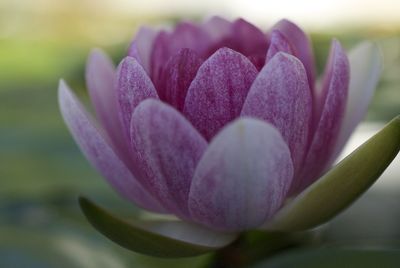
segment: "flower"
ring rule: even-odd
[[[371,43],[363,43],[350,53],[350,62],[339,41],[333,40],[321,83],[317,83],[313,52],[309,39],[299,27],[287,20],[279,21],[267,34],[243,19],[232,22],[216,17],[199,24],[183,22],[170,31],[142,28],[133,41],[128,53],[116,70],[108,57],[97,48],[89,56],[86,72],[87,85],[98,121],[92,119],[66,84],[61,81],[59,89],[59,100],[63,117],[79,146],[90,161],[119,193],[139,206],[153,212],[173,214],[184,221],[196,223],[211,229],[226,232],[238,232],[262,226],[274,217],[288,198],[296,196],[319,178],[330,167],[352,132],[364,115],[379,77],[380,63],[378,59],[369,64],[362,63],[377,56],[376,48]]]

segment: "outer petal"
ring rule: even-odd
[[[100,49],[93,49],[89,55],[86,67],[86,80],[89,93],[97,116],[103,127],[112,146],[118,150],[120,155],[126,158],[127,155],[122,142],[123,133],[118,119],[117,100],[114,84],[115,76],[115,68],[110,58]]]
[[[285,143],[277,130],[269,124],[255,119],[243,118],[232,123],[222,130],[213,140],[200,161],[195,173],[189,195],[189,208],[193,219],[211,228],[227,231],[238,231],[257,227],[273,215],[280,208],[289,189],[293,174],[293,169],[289,151]]]
[[[312,50],[311,42],[307,36],[297,25],[285,19],[278,22],[273,28],[278,30],[286,37],[294,51],[294,55],[300,59],[305,67],[307,74],[310,87],[312,89],[314,88],[315,74],[316,73],[315,69],[314,56]]]
[[[333,40],[331,52],[324,76],[321,95],[318,100],[322,106],[320,117],[316,117],[315,132],[307,154],[302,172],[299,180],[293,185],[292,192],[300,191],[313,182],[326,168],[334,152],[345,110],[349,81],[349,65],[347,57],[339,42],[335,40]]]
[[[208,139],[209,139],[221,128],[227,123],[239,116],[243,104],[249,89],[257,74],[257,70],[251,62],[245,57],[239,53],[227,48],[222,48],[204,62],[190,86],[185,100],[184,113],[196,128]]]
[[[137,59],[141,64],[148,74],[150,74],[150,68],[151,54],[153,47],[154,40],[158,32],[156,30],[146,27],[141,27],[137,33],[134,40],[133,40],[128,52],[128,55]]]
[[[96,128],[81,104],[65,83],[61,81],[59,87],[59,103],[62,115],[67,125],[79,146],[87,158],[96,169],[99,170],[112,186],[121,194],[128,199],[134,202],[138,205],[147,209],[159,212],[164,211],[162,207],[141,185],[133,176],[128,169],[115,153]]]
[[[135,108],[142,100],[149,98],[158,98],[156,90],[147,74],[138,62],[133,57],[126,57],[119,65],[117,73],[117,89],[119,108],[119,114],[126,137],[126,141],[128,141],[130,136],[130,124],[132,115]]]
[[[181,49],[179,53],[173,56],[166,64],[163,71],[162,82],[158,89],[158,93],[161,99],[164,100],[182,112],[183,108],[187,91],[199,68],[203,61],[198,55],[195,51],[188,49]]]
[[[266,62],[270,61],[278,52],[283,52],[294,55],[293,54],[292,49],[286,38],[281,32],[277,30],[273,30],[271,34],[270,42],[270,46],[269,46],[266,58]]]
[[[308,144],[309,139],[312,115],[312,99],[305,70],[301,62],[295,57],[279,51],[268,63],[261,71],[254,82],[248,94],[242,110],[242,115],[256,117],[264,120],[272,124],[279,130],[290,149],[296,174],[301,167]]]
[[[159,101],[149,99],[141,103],[136,109],[132,117],[132,123],[131,128],[133,148],[138,154],[142,165],[146,171],[146,184],[151,192],[170,210],[174,212],[180,217],[187,218],[188,214],[187,202],[189,190],[194,170],[208,143],[204,139],[181,114],[171,107]]]
[[[346,111],[340,131],[339,136],[333,157],[330,161],[334,161],[343,148],[351,134],[365,115],[369,104],[372,98],[382,70],[382,59],[378,45],[368,42],[363,42],[351,50],[349,54],[350,70],[350,74],[349,93],[346,107]]]

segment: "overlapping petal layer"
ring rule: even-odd
[[[190,191],[189,198],[189,209],[193,219],[212,228],[221,230],[236,231],[257,227],[274,214],[280,207],[285,198],[291,184],[293,173],[293,167],[289,151],[279,132],[269,124],[259,120],[247,118],[242,118],[228,125],[214,138],[201,159],[196,169]]]
[[[64,119],[79,146],[86,157],[91,163],[108,181],[120,194],[142,207],[153,211],[160,212],[165,211],[163,207],[141,184],[132,174],[116,154],[104,138],[102,134],[96,127],[93,121],[87,113],[80,102],[63,81],[61,81],[59,87],[59,102],[61,111]]]
[[[131,121],[131,138],[134,151],[139,159],[139,163],[144,170],[144,183],[152,194],[167,208],[172,212],[184,218],[189,218],[187,205],[188,199],[188,195],[194,171],[200,158],[207,146],[207,142],[204,139],[183,116],[171,107],[156,100],[146,99],[136,108]]]
[[[62,114],[75,139],[88,159],[104,176],[117,191],[138,205],[152,211],[170,213],[194,225],[199,224],[215,230],[234,233],[268,224],[289,196],[295,197],[320,177],[330,166],[365,113],[378,79],[381,66],[379,52],[373,44],[364,43],[351,52],[349,61],[339,41],[333,40],[330,54],[320,85],[316,83],[316,74],[310,38],[297,26],[288,20],[279,21],[267,34],[243,19],[229,21],[219,17],[214,17],[203,23],[182,22],[170,31],[141,28],[129,48],[128,55],[115,70],[111,61],[101,50],[94,50],[89,57],[86,72],[87,84],[99,125],[93,121],[73,94],[64,83],[60,83],[59,96]],[[148,231],[118,222],[139,236]],[[190,248],[190,254],[207,250],[200,247]],[[113,231],[102,225],[107,234],[115,238]],[[151,241],[146,239],[146,252],[151,249]],[[349,195],[343,204],[351,201],[353,197]],[[137,243],[128,243],[136,249]]]
[[[225,47],[215,53],[207,60],[203,64],[200,68],[195,78],[192,82],[188,90],[185,102],[183,113],[192,123],[209,141],[223,126],[239,116],[241,110],[249,89],[257,74],[257,70],[251,62],[241,54]]]

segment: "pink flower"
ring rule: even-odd
[[[231,22],[215,17],[201,24],[181,22],[171,31],[155,31],[144,27],[139,31],[126,56],[116,70],[108,57],[98,49],[93,50],[88,60],[86,76],[87,84],[98,122],[93,120],[64,82],[60,82],[59,95],[62,114],[76,141],[89,160],[119,193],[139,206],[154,212],[173,214],[184,221],[197,223],[215,230],[230,231],[242,231],[262,226],[274,216],[287,198],[297,195],[321,176],[332,164],[356,126],[364,116],[379,76],[379,63],[365,64],[366,60],[376,56],[376,47],[366,42],[351,52],[349,60],[339,41],[333,39],[330,53],[321,82],[317,84],[313,53],[309,39],[301,29],[291,22],[282,19],[266,33],[242,19]]]

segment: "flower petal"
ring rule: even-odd
[[[188,49],[182,49],[167,62],[164,68],[162,78],[162,84],[157,88],[160,98],[164,101],[170,104],[180,111],[184,110],[183,109],[187,91],[199,68],[203,61],[198,55],[195,51]]]
[[[261,71],[253,83],[247,97],[242,110],[241,115],[255,117],[266,121],[272,124],[279,130],[290,149],[294,167],[295,175],[301,168],[308,144],[310,133],[312,114],[312,99],[310,90],[308,85],[307,76],[303,64],[295,57],[279,51],[267,64]]]
[[[140,64],[133,58],[128,56],[119,64],[117,72],[117,88],[120,122],[121,120],[126,137],[124,141],[129,142],[130,134],[130,124],[132,115],[134,110],[139,103],[145,99],[150,98],[154,98],[159,99],[155,88],[150,79]]]
[[[150,67],[151,55],[154,41],[158,32],[154,29],[142,26],[137,33],[134,40],[133,40],[128,52],[128,55],[135,58],[143,67],[148,74],[150,74]]]
[[[193,50],[200,55],[203,55],[210,43],[210,37],[206,31],[198,25],[187,22],[182,22],[177,25],[172,32],[160,31],[154,41],[154,44],[151,56],[151,77],[157,87],[161,76],[163,67],[168,60],[174,55],[178,53],[181,49],[186,48]]]
[[[262,54],[265,55],[268,47],[268,40],[266,35],[257,27],[243,19],[237,19],[233,24],[232,32],[234,47],[235,50],[247,56]]]
[[[346,55],[338,41],[334,40],[332,43],[331,53],[325,71],[322,88],[318,101],[321,105],[316,105],[315,131],[304,163],[304,167],[298,180],[296,179],[292,189],[294,193],[302,190],[316,180],[326,168],[334,152],[344,114],[348,92],[349,78],[349,63]]]
[[[282,208],[263,228],[270,230],[289,232],[306,230],[317,226],[331,219],[352,203],[372,185],[380,176],[397,155],[400,149],[400,116],[397,116],[380,131],[345,158],[318,180]]]
[[[94,49],[90,54],[87,62],[86,71],[86,81],[91,100],[99,120],[105,132],[105,137],[113,148],[117,154],[126,165],[129,165],[130,159],[129,151],[126,147],[123,130],[119,118],[117,100],[117,95],[114,84],[116,71],[111,59],[100,49]]]
[[[365,115],[369,104],[372,98],[380,76],[382,68],[382,57],[379,49],[376,44],[368,42],[363,42],[355,47],[349,52],[350,74],[349,93],[346,108],[346,110],[335,150],[335,153],[330,161],[334,161],[343,148],[351,134]]]
[[[270,42],[270,46],[269,46],[266,58],[266,62],[270,61],[278,52],[284,52],[293,55],[292,49],[285,36],[277,30],[273,30],[271,34]]]
[[[118,157],[97,129],[80,102],[64,82],[60,80],[59,91],[59,104],[63,118],[77,143],[84,154],[91,163],[108,181],[120,194],[142,207],[151,210],[158,212],[165,211],[161,205],[146,191],[130,172],[129,170]]]
[[[239,116],[241,109],[250,87],[257,74],[257,70],[251,62],[241,54],[230,49],[226,48],[222,48],[205,61],[199,69],[197,74],[190,86],[185,100],[184,113],[196,128],[208,139],[209,139],[221,128],[227,123]]]
[[[140,159],[141,165],[145,170],[146,178],[145,182],[149,191],[159,199],[162,204],[180,217],[187,218],[188,214],[187,202],[189,190],[194,170],[207,145],[205,140],[181,114],[171,107],[159,101],[149,99],[141,103],[136,109],[132,117],[131,136],[134,150],[138,155]]]
[[[206,57],[214,53],[219,49],[223,47],[227,47],[240,53],[251,59],[256,58],[262,57],[264,62],[269,42],[267,36],[258,28],[252,24],[242,19],[238,19],[229,26],[229,28],[227,24],[224,28],[225,31],[219,39],[214,39],[210,46],[205,54]]]
[[[285,19],[280,21],[272,28],[280,31],[284,35],[291,45],[295,56],[300,59],[305,67],[307,74],[309,84],[311,89],[315,88],[314,87],[315,75],[316,71],[315,70],[314,55],[313,55],[311,43],[307,35],[295,24],[288,20]]]
[[[216,232],[197,225],[179,221],[149,221],[131,220],[127,221],[113,215],[104,209],[96,205],[86,198],[80,197],[79,201],[80,207],[91,224],[100,232],[114,242],[130,250],[151,256],[169,258],[190,257],[203,254],[217,250],[231,243],[237,238],[237,234],[229,234]]]
[[[206,20],[202,26],[202,27],[210,36],[213,41],[218,41],[223,39],[230,35],[232,31],[232,26],[233,24],[229,21],[221,17],[217,16],[214,16]]]
[[[226,127],[214,138],[201,159],[195,172],[189,196],[189,209],[194,220],[211,228],[227,231],[239,231],[257,227],[276,212],[282,204],[291,184],[293,169],[289,150],[278,131],[272,126],[262,121],[249,118],[243,118],[235,121]]]

